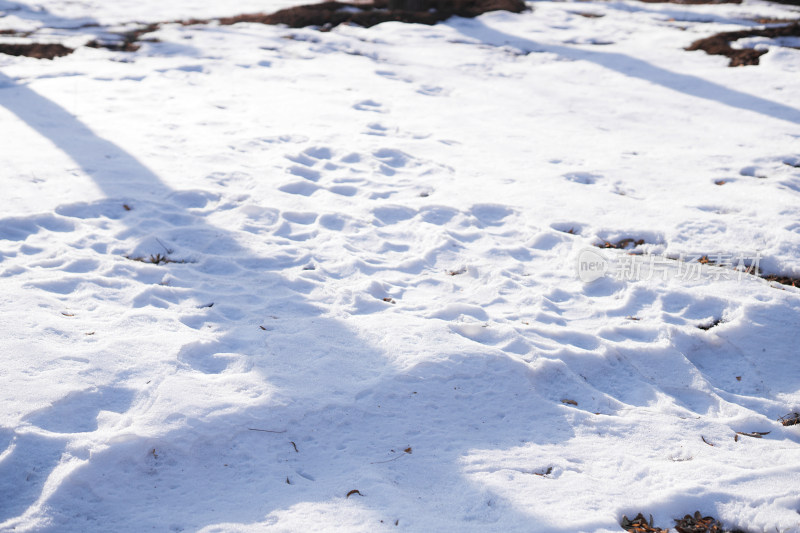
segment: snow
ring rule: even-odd
[[[232,16],[243,13],[264,12],[271,12],[303,3],[296,0],[239,0],[235,2],[220,2],[188,0],[171,0],[167,2],[152,0],[116,0],[112,3],[99,0],[40,0],[36,2],[21,2],[9,0],[0,0],[0,8],[4,16],[0,22],[0,26],[16,30],[77,28],[82,25],[89,24],[115,25],[136,22],[151,22]]]
[[[576,273],[577,257],[588,248],[614,263],[648,260],[592,244],[645,239],[636,250],[657,257],[685,254],[758,253],[765,274],[800,276],[800,84],[800,51],[771,40],[759,66],[727,69],[727,58],[682,50],[697,38],[740,28],[750,17],[796,18],[798,8],[748,1],[741,5],[676,6],[627,2],[536,2],[523,15],[498,12],[429,27],[389,22],[369,29],[342,25],[329,32],[248,24],[163,27],[135,54],[88,48],[52,61],[0,55],[0,111],[4,202],[0,225],[0,531],[620,531],[621,516],[651,513],[661,528],[695,509],[747,531],[800,531],[800,426],[784,427],[776,419],[800,408],[799,289],[706,265],[697,279],[669,275],[629,280],[607,275],[585,284]],[[275,2],[48,2],[35,14],[22,2],[0,2],[5,25],[29,24],[41,34],[91,18],[103,24],[226,15],[284,7]],[[80,28],[59,38],[86,40]],[[763,438],[733,435],[769,431]]]

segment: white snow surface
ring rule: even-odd
[[[137,22],[159,22],[169,20],[180,20],[231,16],[244,13],[263,12],[272,12],[284,8],[307,3],[296,0],[237,0],[233,2],[223,2],[207,0],[171,0],[167,1],[147,0],[42,0],[35,2],[21,2],[13,0],[0,0],[0,13],[4,14],[0,22],[0,27],[19,30],[41,28],[76,28],[81,25],[97,23],[107,25]]]
[[[135,53],[86,48],[52,61],[0,55],[0,154],[3,192],[0,228],[0,531],[92,532],[191,531],[214,532],[288,531],[541,532],[620,531],[621,515],[652,514],[657,526],[698,510],[744,531],[800,532],[800,426],[783,427],[777,417],[800,409],[800,290],[751,276],[721,276],[718,267],[705,267],[699,279],[671,276],[629,280],[606,276],[587,284],[576,276],[576,254],[600,242],[644,238],[637,251],[657,255],[758,252],[765,274],[800,275],[800,51],[763,38],[761,65],[728,69],[727,58],[683,50],[695,39],[744,27],[755,17],[798,18],[798,8],[762,3],[690,6],[613,2],[535,2],[525,14],[499,12],[427,26],[389,22],[369,29],[343,25],[329,32],[249,24],[163,27]],[[89,18],[104,24],[231,14],[284,7],[276,2],[50,2],[0,2],[5,27],[27,20],[35,37]],[[178,262],[157,265],[139,261],[159,254]],[[60,32],[58,38],[78,42],[86,36]],[[624,250],[604,250],[608,257],[626,260]],[[762,439],[734,434],[769,431]]]

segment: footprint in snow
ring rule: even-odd
[[[300,166],[296,165],[287,169],[287,172],[291,174],[308,180],[313,182],[317,182],[320,178],[322,174],[318,171],[304,166]]]
[[[394,71],[378,70],[374,72],[380,76],[396,81],[399,81],[407,83],[411,83],[412,80],[409,78],[401,76]]]
[[[471,210],[471,214],[483,224],[493,226],[502,224],[504,219],[513,214],[513,210],[505,206],[496,204],[475,204]]]
[[[358,189],[356,187],[341,185],[337,186],[332,186],[327,189],[330,192],[341,196],[352,197],[358,193]]]
[[[367,99],[357,103],[353,105],[354,109],[362,111],[366,111],[380,113],[384,113],[388,112],[384,109],[382,104],[371,99]]]
[[[430,206],[421,208],[420,211],[421,219],[425,222],[436,225],[444,225],[451,221],[455,216],[459,214],[459,211],[453,208],[442,206]]]
[[[310,196],[320,189],[320,187],[311,183],[305,182],[294,182],[278,187],[278,190],[289,194],[293,194],[303,196]]]
[[[304,225],[309,225],[314,223],[317,218],[317,214],[312,212],[287,212],[282,213],[282,217],[286,220],[290,222],[299,224]]]
[[[330,148],[323,146],[312,146],[295,155],[285,155],[286,158],[294,162],[311,168],[321,160],[330,160],[333,155]]]
[[[399,150],[387,148],[382,148],[374,152],[373,151],[373,156],[387,166],[398,169],[406,166],[412,159],[409,155]]]
[[[376,219],[377,225],[392,225],[412,218],[417,214],[413,209],[401,206],[383,206],[372,211]]]
[[[754,177],[764,179],[769,177],[767,172],[764,168],[754,165],[744,167],[740,171],[740,175],[748,177]]]
[[[417,93],[422,94],[428,96],[443,96],[447,94],[442,87],[436,86],[423,85],[420,89],[417,90]]]
[[[568,180],[576,183],[585,184],[593,184],[603,177],[601,175],[587,172],[572,172],[570,173],[564,174],[564,178]]]
[[[379,123],[371,123],[366,126],[370,130],[363,133],[368,135],[381,136],[386,136],[386,132],[388,132],[389,128]]]

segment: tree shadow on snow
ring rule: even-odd
[[[328,318],[307,296],[313,285],[283,270],[300,266],[299,259],[282,260],[239,244],[232,232],[209,224],[191,208],[203,199],[171,189],[150,169],[112,142],[99,136],[54,102],[0,73],[0,103],[75,161],[114,202],[134,201],[138,210],[162,214],[143,227],[122,216],[131,233],[142,239],[190,226],[196,237],[185,244],[198,261],[168,266],[186,298],[202,301],[221,291],[234,271],[241,288],[226,295],[228,302],[197,312],[200,318],[182,317],[185,326],[198,330],[208,323],[224,333],[211,343],[203,335],[174,354],[177,372],[150,387],[122,378],[115,383],[87,383],[88,389],[29,416],[25,425],[10,432],[0,456],[0,471],[11,468],[16,476],[3,489],[0,518],[9,528],[28,523],[15,518],[26,512],[49,522],[36,527],[41,531],[93,531],[194,530],[215,524],[275,521],[288,509],[309,504],[326,506],[333,513],[353,508],[370,517],[363,530],[400,521],[420,529],[447,529],[467,519],[479,529],[530,522],[537,510],[513,508],[490,490],[467,481],[461,461],[471,451],[563,442],[574,436],[563,407],[536,394],[528,365],[483,347],[466,352],[453,343],[452,351],[406,366],[394,363],[384,349],[357,337],[344,321]],[[95,431],[100,409],[150,417],[172,429],[159,436],[141,435],[131,428],[120,433]],[[80,439],[95,439],[96,445],[87,460],[43,492],[48,475],[71,457],[69,432],[81,432]],[[177,393],[197,401],[199,412],[184,413],[161,404],[157,416],[150,411],[161,394]],[[78,415],[91,419],[75,428],[60,419]],[[547,464],[520,465],[525,471],[546,472]],[[131,388],[138,388],[138,398],[132,398]],[[88,211],[106,207],[86,205]],[[346,497],[355,488],[361,494]]]
[[[97,24],[95,19],[88,17],[83,17],[74,19],[68,18],[58,17],[52,14],[46,9],[40,6],[32,6],[26,3],[0,0],[0,10],[3,15],[11,15],[23,19],[45,22],[50,28],[71,29],[91,26]]]
[[[738,109],[755,112],[768,117],[794,124],[800,124],[800,110],[780,103],[732,89],[691,75],[678,73],[656,66],[648,62],[615,52],[603,52],[558,45],[544,44],[503,32],[490,27],[478,19],[451,19],[447,24],[469,37],[491,46],[514,46],[526,52],[549,52],[576,61],[580,60],[592,62],[630,77],[638,78],[693,97],[705,99]]]
[[[536,518],[551,518],[531,500],[529,508],[517,509],[490,488],[471,481],[463,463],[470,454],[561,443],[573,436],[560,408],[534,393],[523,363],[512,363],[506,358],[472,354],[397,372],[384,367],[379,379],[351,379],[364,373],[361,367],[385,356],[378,349],[354,344],[358,339],[346,339],[349,349],[337,343],[324,379],[313,366],[300,364],[291,379],[307,385],[283,406],[255,407],[233,414],[186,420],[185,426],[160,437],[131,437],[98,454],[64,481],[47,503],[55,532],[76,523],[84,530],[137,530],[156,529],[195,530],[209,525],[229,523],[297,527],[279,521],[288,512],[313,515],[321,509],[330,514],[307,520],[317,528],[347,524],[351,513],[358,515],[359,530],[375,530],[398,521],[414,530],[448,530],[465,521],[478,530],[501,527],[513,529]],[[499,466],[490,461],[479,467],[489,474],[504,469],[525,473],[546,492],[549,481],[543,477],[550,465],[544,460],[517,459]],[[295,354],[301,362],[315,352],[317,331],[307,331],[309,351]],[[323,319],[316,325],[334,333],[342,325]],[[272,365],[263,362],[258,368],[265,376],[280,381],[281,376],[271,375]],[[491,373],[498,378],[490,389],[484,373]],[[270,354],[281,360],[286,354]],[[346,497],[354,489],[360,494]]]
[[[24,418],[28,423],[44,430],[49,434],[26,433],[16,434],[9,430],[0,430],[0,455],[5,455],[0,462],[0,509],[0,523],[24,513],[40,496],[49,475],[60,463],[71,434],[92,432],[97,429],[97,416],[101,410],[122,413],[130,408],[135,391],[121,387],[102,387],[83,391],[74,391],[52,405],[32,413]]]

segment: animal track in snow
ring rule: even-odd
[[[308,180],[313,182],[317,182],[321,176],[320,172],[306,167],[300,166],[293,166],[288,169],[289,173],[294,175]]]
[[[353,108],[360,111],[365,111],[379,113],[387,113],[388,111],[383,108],[383,104],[370,99],[366,99],[368,100],[363,100],[353,105]]]
[[[383,70],[378,70],[374,72],[378,75],[391,80],[399,81],[407,83],[411,83],[413,80],[410,78],[402,76],[393,71]]]
[[[425,194],[430,194],[430,189],[419,183],[418,175],[428,172],[453,172],[449,168],[430,162],[422,161],[396,148],[380,147],[364,153],[340,151],[324,145],[316,145],[285,157],[296,164],[287,167],[287,173],[300,177],[306,181],[292,181],[278,186],[278,190],[289,194],[308,197],[323,190],[339,197],[354,197],[362,195],[375,200],[391,198],[400,191],[409,187],[418,191],[417,196],[421,197]],[[380,177],[393,179],[388,181]]]
[[[278,187],[278,190],[291,194],[306,196],[310,196],[320,189],[320,187],[307,182],[294,182]]]
[[[600,179],[602,179],[602,175],[588,172],[573,172],[564,174],[564,178],[568,180],[576,183],[585,184],[592,184],[596,183]]]
[[[444,88],[437,86],[426,85],[422,85],[417,91],[420,95],[421,94],[428,96],[442,96],[447,94]]]

